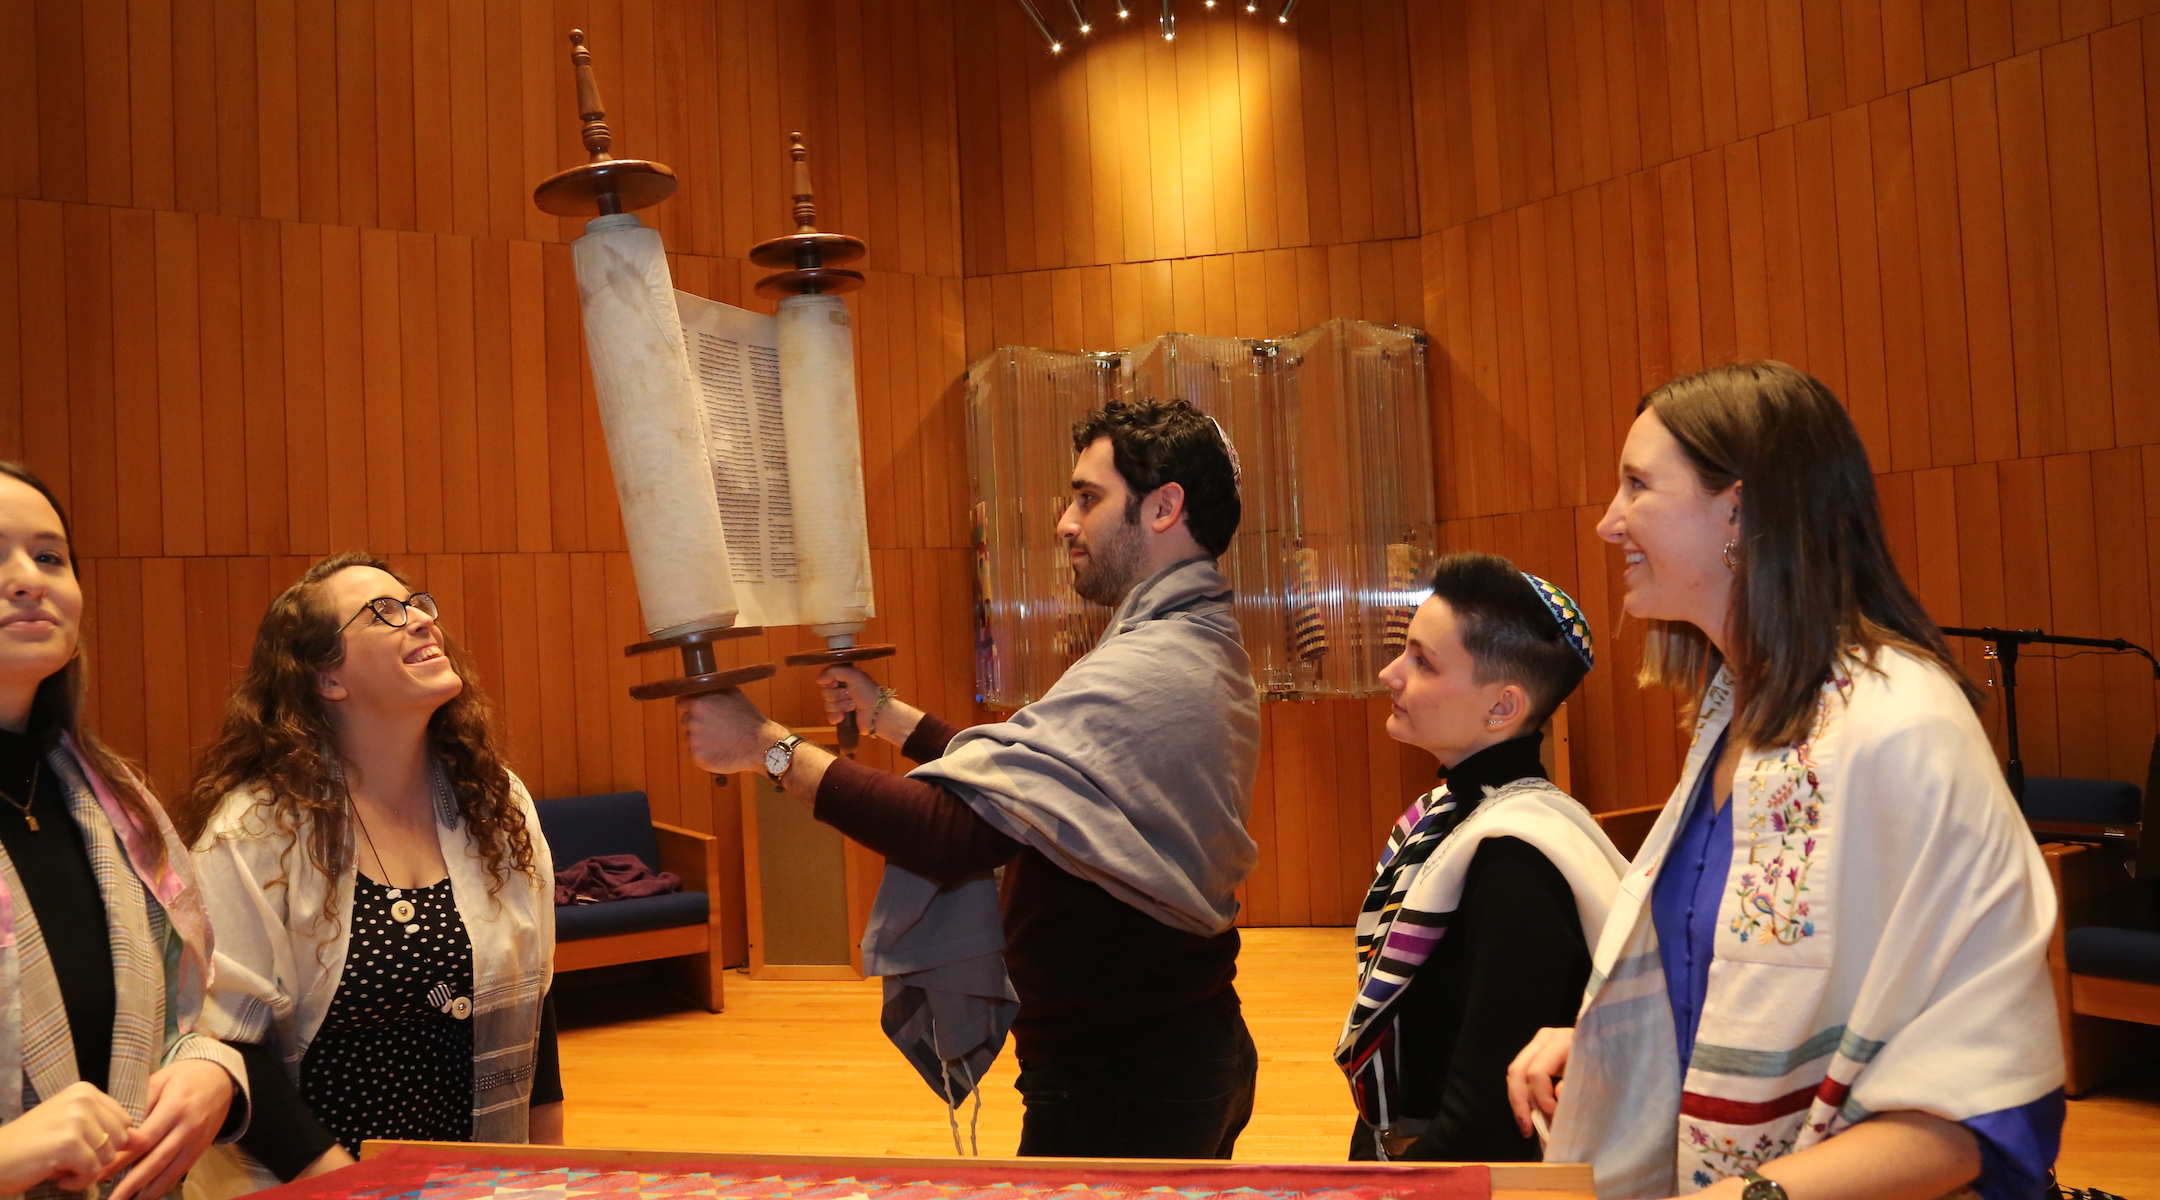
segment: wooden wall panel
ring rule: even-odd
[[[335,5],[294,0],[215,5],[205,0],[40,0],[4,6],[5,92],[26,119],[9,130],[0,196],[421,232],[568,242],[582,229],[531,208],[533,183],[586,157],[578,142],[566,31],[587,28],[617,152],[667,161],[682,180],[682,197],[646,215],[675,249],[709,255],[742,254],[752,242],[786,232],[785,137],[801,129],[812,149],[824,225],[866,237],[882,269],[952,277],[960,272],[952,0],[865,4],[860,0],[665,0],[622,6],[585,0],[383,0]],[[881,154],[891,169],[872,177],[862,164]],[[846,70],[812,61],[827,45]]]
[[[1336,315],[1419,325],[1433,337],[1430,370],[1443,546],[1502,552],[1575,592],[1600,635],[1600,665],[1572,703],[1576,792],[1597,810],[1657,803],[1671,790],[1683,745],[1673,697],[1635,687],[1642,626],[1621,619],[1617,557],[1594,536],[1620,446],[1643,391],[1704,364],[1773,355],[1817,373],[1845,399],[1870,450],[1894,553],[1937,619],[2146,640],[2153,631],[2153,513],[2160,510],[2160,326],[2151,196],[2160,128],[2160,25],[2149,4],[1763,3],[1759,0],[1481,0],[1444,4],[1306,0],[1289,26],[1186,12],[1173,45],[1143,28],[1050,58],[1009,5],[958,26],[963,44],[999,58],[991,100],[961,116],[968,357],[1011,343],[1105,350],[1168,331],[1272,337]],[[1427,768],[1348,706],[1270,705],[1253,820],[1263,857],[1247,888],[1249,922],[1322,925],[1354,916],[1369,858],[1403,799],[1428,785]],[[2156,708],[2149,674],[2128,659],[2030,659],[2019,701],[2028,771],[2143,779]],[[1208,69],[1236,73],[1238,106],[1202,109],[1176,103]],[[1232,167],[1243,173],[1243,222],[1221,196]],[[1415,230],[1392,223],[1396,196],[1410,199]],[[1978,646],[1964,645],[1967,669],[1988,679]],[[1410,86],[1394,88],[1398,45]]]
[[[1081,37],[1063,20],[1067,49],[1054,57],[1016,4],[955,4],[955,36],[966,63],[979,64],[958,119],[967,275],[981,275],[1398,238],[1417,232],[1410,47],[1404,42],[1404,0],[1315,0],[1286,27],[1227,3],[1213,13],[1185,4],[1176,40],[1161,38],[1155,11],[1138,5],[1124,22],[1099,12],[1093,35]]]

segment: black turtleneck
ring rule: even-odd
[[[1458,802],[1457,814],[1466,815],[1482,800],[1485,787],[1497,788],[1522,778],[1547,778],[1540,756],[1543,734],[1535,732],[1491,745],[1468,756],[1452,767],[1443,767],[1439,773]]]
[[[103,1090],[107,1087],[116,997],[106,913],[81,831],[70,815],[62,783],[44,759],[43,747],[26,735],[0,729],[0,829],[0,842],[17,872],[28,905],[35,916],[58,981],[75,1050],[79,1078]],[[27,801],[38,828],[34,833],[19,802]]]
[[[1406,989],[1397,1006],[1404,1112],[1431,1120],[1431,1127],[1403,1155],[1409,1159],[1456,1161],[1531,1161],[1541,1157],[1536,1139],[1520,1136],[1506,1098],[1505,1073],[1509,1063],[1540,1027],[1572,1025],[1592,962],[1570,887],[1558,869],[1529,843],[1515,838],[1492,838],[1482,843],[1467,870],[1463,891],[1446,935]],[[1487,789],[1528,777],[1545,778],[1539,758],[1540,733],[1486,747],[1445,773],[1458,807],[1449,815],[1451,828],[1475,810]],[[1372,1159],[1371,1134],[1361,1126],[1352,1137],[1352,1158]]]

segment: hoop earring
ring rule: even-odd
[[[1736,554],[1738,542],[1730,541],[1725,546],[1723,552],[1723,560],[1729,571],[1737,570]]]

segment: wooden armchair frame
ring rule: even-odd
[[[2091,845],[2050,843],[2041,847],[2059,898],[2057,922],[2049,943],[2048,957],[2064,1044],[2067,1093],[2076,1096],[2160,1058],[2160,985],[2071,973],[2065,951],[2066,931],[2085,925],[2103,925],[2131,899],[2128,877],[2110,868],[2103,855]]]
[[[705,923],[557,942],[554,965],[557,972],[656,960],[672,984],[697,1000],[711,1014],[724,1010],[724,957],[721,931],[719,841],[715,836],[653,821],[660,869],[678,875],[686,888],[702,889],[709,899]]]

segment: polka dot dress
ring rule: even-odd
[[[394,889],[361,876],[356,876],[350,943],[339,989],[302,1063],[302,1097],[339,1142],[356,1154],[361,1141],[374,1137],[468,1142],[472,1134],[473,1038],[470,1018],[473,977],[472,947],[447,878],[425,889]]]

